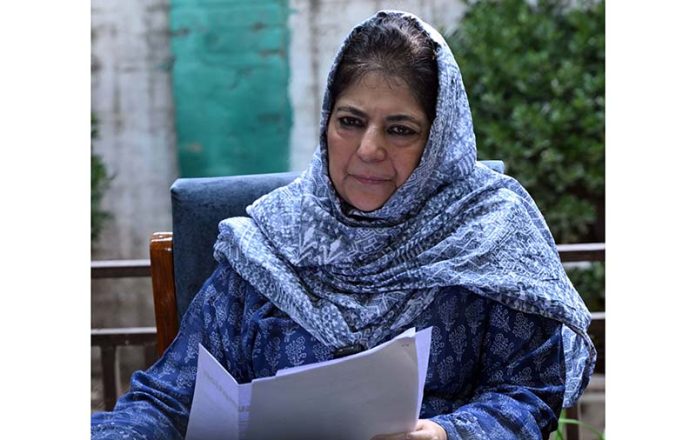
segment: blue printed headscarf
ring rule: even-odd
[[[525,189],[514,179],[491,170],[477,162],[472,120],[460,71],[446,42],[437,31],[410,13],[383,10],[352,30],[339,50],[327,79],[330,87],[348,41],[368,23],[395,15],[414,22],[435,42],[439,84],[436,113],[420,164],[382,207],[372,212],[361,212],[342,203],[329,178],[325,135],[333,101],[327,86],[321,116],[321,140],[308,169],[293,182],[258,199],[247,210],[250,218],[232,217],[221,222],[214,254],[219,261],[227,260],[240,275],[321,342],[336,349],[355,344],[374,346],[399,329],[406,328],[431,302],[443,286],[462,286],[465,290],[499,302],[522,312],[537,314],[561,322],[565,357],[566,387],[564,406],[570,406],[580,396],[594,367],[596,352],[586,331],[590,322],[590,313],[564,273],[553,239],[539,210]]]

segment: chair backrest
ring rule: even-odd
[[[279,187],[287,184],[297,177],[299,173],[279,173],[211,178],[181,178],[176,180],[171,188],[173,227],[173,250],[174,272],[178,318],[181,319],[189,304],[207,278],[214,270],[213,246],[218,234],[218,225],[221,220],[237,216],[247,216],[246,207],[263,195]]]
[[[178,332],[178,324],[193,298],[215,267],[212,249],[218,233],[218,223],[223,219],[235,216],[247,216],[246,207],[259,197],[294,180],[300,174],[295,172],[278,173],[208,178],[181,178],[176,180],[171,188],[173,234],[159,232],[152,235],[150,247],[156,322],[158,335],[158,350],[161,354]],[[482,161],[487,167],[504,174],[503,161]]]

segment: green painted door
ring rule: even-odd
[[[289,67],[288,56],[289,32],[287,27],[288,9],[287,0],[262,0],[252,1],[230,0],[171,0],[172,51],[175,59],[172,73],[179,166],[182,177],[216,176],[284,171],[289,170],[289,139],[291,123],[291,108],[288,96]]]

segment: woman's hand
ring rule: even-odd
[[[375,436],[370,440],[447,440],[447,432],[438,424],[426,419],[419,419],[413,432],[390,434],[383,434]]]

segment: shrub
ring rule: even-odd
[[[569,278],[582,297],[585,303],[590,311],[605,311],[605,266],[604,262],[593,262],[586,268],[570,268],[566,270]]]
[[[505,160],[508,174],[519,180],[537,202],[557,242],[562,243],[604,241],[604,2],[578,2],[573,8],[564,0],[540,0],[533,5],[522,0],[478,1],[465,0],[467,10],[459,27],[448,39],[461,69],[470,102],[480,158]]]

